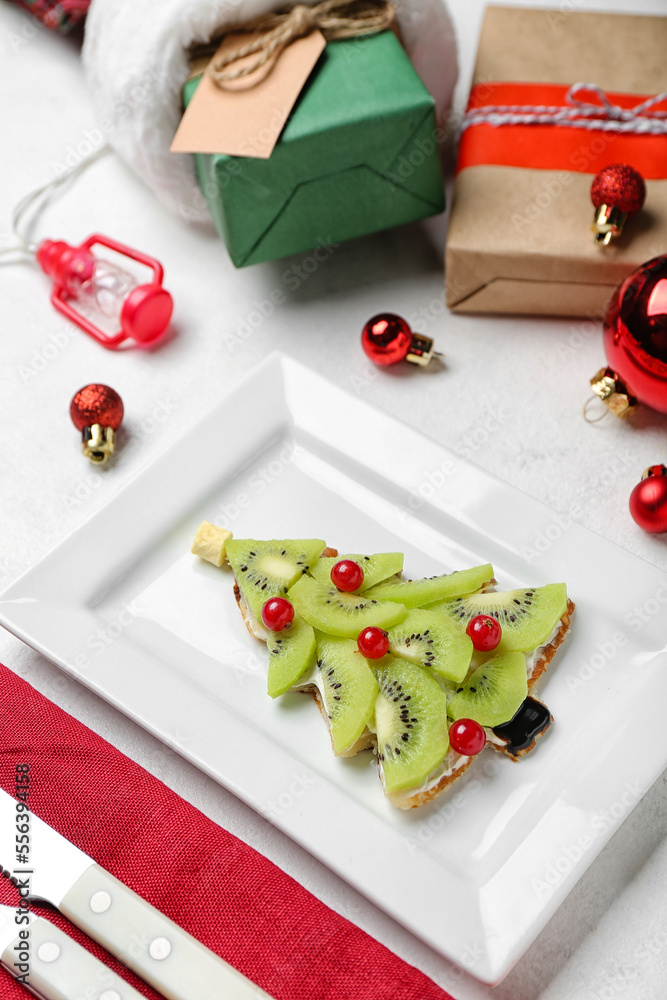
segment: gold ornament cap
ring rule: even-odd
[[[426,367],[433,358],[442,358],[442,354],[434,350],[434,343],[433,339],[413,331],[408,352],[404,358],[407,362],[421,366]]]
[[[667,467],[662,464],[659,464],[648,467],[642,474],[641,479],[643,481],[652,477],[667,477]]]
[[[92,462],[99,465],[105,463],[113,453],[115,448],[115,432],[113,428],[96,423],[85,427],[82,432],[82,452]]]
[[[589,383],[596,397],[600,399],[611,413],[620,418],[626,418],[634,412],[638,405],[638,400],[631,393],[615,372],[609,366],[599,370]],[[585,406],[584,412],[589,422],[598,422],[588,417]]]
[[[622,211],[614,206],[603,204],[596,209],[594,219],[591,228],[595,236],[595,242],[605,246],[609,244],[612,240],[620,235],[628,218],[628,213]]]

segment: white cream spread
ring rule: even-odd
[[[562,625],[562,619],[559,619],[552,632],[543,645],[538,647],[530,653],[525,653],[526,659],[527,678],[530,681],[540,659],[542,658],[544,650],[555,640]]]
[[[437,787],[443,778],[450,777],[467,763],[469,758],[465,756],[456,754],[450,750],[440,765],[433,771],[428,776],[421,785],[398,792],[391,793],[391,801],[400,808],[403,802],[407,807],[410,800]]]

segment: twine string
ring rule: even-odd
[[[218,86],[248,76],[278,57],[282,51],[294,41],[307,35],[315,29],[319,29],[328,41],[374,34],[390,28],[395,18],[395,10],[391,0],[322,0],[314,5],[297,4],[289,10],[228,27],[207,45],[195,49],[191,54],[195,57],[210,53],[213,44],[216,49],[228,34],[259,32],[259,37],[215,57],[209,65],[207,73]],[[256,53],[258,58],[243,67],[229,68],[242,59]]]
[[[667,134],[667,110],[658,110],[657,106],[667,101],[667,91],[648,98],[629,109],[613,104],[602,89],[594,84],[578,82],[570,87],[565,98],[566,106],[531,105],[486,105],[470,109],[463,118],[461,132],[476,124],[489,124],[495,126],[519,124],[538,125],[543,124],[579,128],[590,130],[617,131],[629,133],[662,135]],[[578,95],[593,94],[599,99],[597,103]]]

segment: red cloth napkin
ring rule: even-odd
[[[453,1000],[449,995],[357,927],[328,908],[267,859],[220,827],[95,733],[60,709],[12,672],[0,664],[0,786],[14,795],[16,765],[30,764],[29,808],[118,878],[278,1000]],[[34,905],[34,913],[41,912],[86,947],[145,996],[159,1000],[158,995],[50,907]],[[29,994],[0,966],[0,997],[4,1000],[24,1000]],[[0,903],[16,905],[19,895],[8,880],[0,877]]]

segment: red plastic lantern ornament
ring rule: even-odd
[[[596,243],[607,246],[613,238],[619,237],[628,218],[637,213],[643,206],[646,194],[645,182],[641,174],[628,164],[613,164],[602,169],[594,178],[591,188],[591,200],[596,210],[592,227]]]
[[[382,367],[390,366],[405,360],[410,363],[425,366],[429,364],[433,357],[442,357],[433,348],[433,340],[420,334],[413,333],[407,322],[400,316],[390,313],[382,313],[371,318],[364,326],[361,339],[363,349],[368,357],[376,364]]]
[[[604,323],[603,344],[608,364],[591,379],[592,390],[616,416],[626,417],[641,403],[659,412],[667,413],[667,256],[660,256],[643,265],[626,278],[613,295]]]
[[[75,427],[82,432],[82,451],[94,464],[104,464],[115,450],[115,432],[122,422],[124,411],[122,399],[114,389],[103,384],[93,383],[83,387],[74,396],[70,405],[70,415]]]
[[[56,308],[105,347],[115,349],[130,338],[143,347],[153,345],[166,331],[172,314],[173,301],[169,292],[162,287],[163,268],[157,260],[107,237],[95,234],[75,248],[62,241],[45,240],[37,249],[36,257],[41,267],[53,280],[51,300]],[[130,272],[115,264],[96,256],[91,250],[96,245],[106,247],[151,269],[153,279],[142,285]],[[105,332],[103,326],[112,326],[112,333]]]
[[[637,524],[646,532],[657,533],[667,532],[667,468],[663,465],[654,465],[645,470],[640,481],[631,493],[629,503],[630,513]]]

